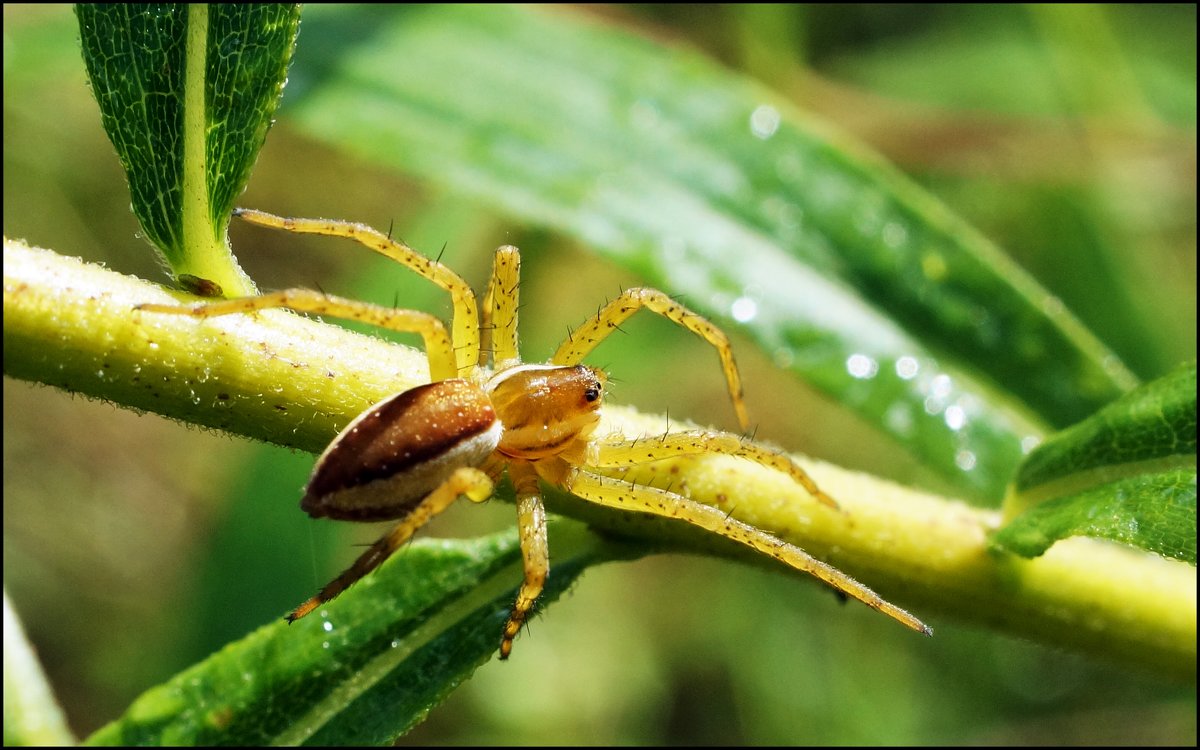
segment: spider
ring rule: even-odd
[[[818,502],[836,509],[837,505],[790,456],[733,434],[711,430],[694,430],[651,437],[596,436],[607,374],[581,360],[637,310],[646,309],[696,334],[717,351],[740,428],[749,428],[739,373],[726,335],[716,326],[657,289],[627,289],[569,335],[545,365],[520,360],[517,331],[519,250],[510,245],[497,248],[481,313],[471,286],[446,266],[365,225],[337,220],[287,218],[241,208],[234,215],[254,224],[296,232],[347,238],[395,260],[449,292],[454,306],[450,330],[435,316],[417,311],[388,308],[304,289],[184,306],[145,304],[139,310],[204,318],[278,308],[350,319],[423,337],[432,381],[379,401],[348,424],[319,457],[300,506],[313,517],[355,521],[399,520],[345,571],[287,616],[289,622],[306,616],[379,566],[431,519],[463,495],[477,502],[490,498],[494,485],[506,470],[515,490],[524,577],[500,639],[500,659],[508,659],[515,639],[537,601],[549,571],[546,517],[540,486],[544,482],[598,505],[674,518],[729,538],[809,574],[920,632],[932,633],[922,622],[847,575],[789,543],[676,492],[617,479],[599,473],[671,457],[716,454],[738,456],[787,474]]]

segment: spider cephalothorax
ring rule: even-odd
[[[386,308],[301,289],[190,306],[140,305],[140,310],[207,317],[282,307],[351,319],[423,336],[433,382],[396,394],[370,407],[343,429],[318,460],[300,506],[312,516],[355,521],[398,520],[397,525],[355,561],[352,566],[288,616],[292,621],[313,611],[381,564],[423,525],[463,495],[478,502],[490,497],[494,484],[506,471],[516,491],[524,579],[501,639],[500,658],[508,657],[515,637],[540,594],[550,566],[541,482],[601,505],[679,519],[734,540],[808,573],[920,632],[931,632],[923,623],[848,576],[790,544],[709,506],[660,488],[612,479],[601,472],[677,456],[720,454],[739,456],[789,475],[820,503],[837,506],[788,455],[729,433],[707,430],[668,433],[651,439],[596,434],[606,375],[580,361],[635,311],[645,308],[697,334],[717,350],[741,428],[748,426],[739,376],[727,337],[719,328],[657,290],[640,288],[625,291],[570,335],[546,365],[520,361],[517,331],[519,252],[509,245],[497,249],[482,315],[471,287],[443,265],[366,226],[339,221],[284,218],[242,209],[236,214],[255,224],[352,239],[401,263],[449,291],[455,308],[450,332],[436,317],[417,311]]]

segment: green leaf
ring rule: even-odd
[[[111,4],[80,4],[76,6],[83,55],[104,125],[127,174],[134,211],[147,237],[160,250],[181,286],[206,296],[253,294],[254,286],[232,259],[225,236],[234,200],[241,194],[265,137],[284,84],[299,23],[299,6],[279,4]]]
[[[380,569],[313,614],[290,625],[280,618],[140,696],[122,717],[97,731],[87,742],[100,745],[148,745],[277,744],[356,745],[389,743],[424,718],[428,711],[495,652],[521,576],[521,554],[514,530],[481,539],[448,541],[420,540],[407,545]],[[554,520],[555,562],[541,603],[552,601],[591,563],[625,554],[576,523]]]
[[[1079,477],[1096,472],[1110,472],[1142,462],[1177,459],[1194,463],[1197,447],[1196,398],[1196,366],[1195,362],[1181,366],[1166,376],[1141,387],[1102,409],[1087,419],[1053,436],[1037,447],[1026,459],[1018,472],[1016,483],[1019,493],[1028,494],[1051,482],[1082,481]]]
[[[1035,557],[1042,554],[1058,540],[1079,535],[1108,539],[1194,564],[1196,560],[1196,472],[1194,468],[1132,476],[1089,490],[1052,499],[1024,513],[995,536],[993,541],[997,546],[1025,557]]]
[[[1006,516],[1016,518],[993,539],[996,545],[1027,557],[1039,555],[1057,540],[1074,535],[1100,536],[1195,564],[1196,558],[1196,366],[1193,362],[1160,379],[1144,385],[1080,423],[1058,433],[1032,452],[1020,469],[1014,492],[1007,502]]]
[[[77,744],[67,726],[61,709],[57,703],[36,655],[13,608],[6,589],[3,598],[4,735],[4,746],[64,746]]]
[[[1123,366],[1055,300],[989,243],[887,165],[823,124],[815,123],[774,94],[687,50],[672,49],[593,23],[579,23],[568,13],[528,7],[442,6],[390,10],[312,8],[307,46],[296,65],[297,93],[288,116],[308,133],[379,164],[443,184],[528,222],[571,234],[732,329],[746,331],[780,365],[864,416],[956,486],[976,497],[998,501],[1022,454],[1021,443],[1052,425],[1078,420],[1135,383]]]

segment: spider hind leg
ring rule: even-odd
[[[451,295],[454,311],[451,330],[456,367],[451,377],[466,373],[478,364],[480,349],[478,306],[474,292],[463,278],[438,261],[428,258],[407,245],[364,224],[338,220],[282,217],[256,210],[237,208],[233,215],[252,224],[304,234],[315,234],[349,239],[403,265],[447,291]]]
[[[463,495],[476,499],[486,498],[492,493],[493,482],[484,472],[472,467],[462,467],[457,470],[443,483],[418,504],[394,527],[363,553],[349,568],[290,613],[286,618],[289,623],[306,616],[323,604],[333,599],[384,562],[422,527]]]
[[[456,356],[444,324],[434,316],[420,311],[389,308],[365,302],[347,299],[307,289],[289,289],[261,295],[187,305],[141,304],[134,308],[141,311],[207,318],[235,314],[251,313],[271,309],[284,308],[304,313],[330,316],[377,326],[400,332],[420,334],[423,339],[430,365],[431,378],[436,381],[455,377],[457,371]]]

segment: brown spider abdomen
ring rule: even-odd
[[[453,379],[419,386],[379,402],[350,423],[319,458],[300,506],[313,517],[368,521],[402,518],[461,466],[478,466],[496,449],[502,429],[486,393],[467,380]]]

